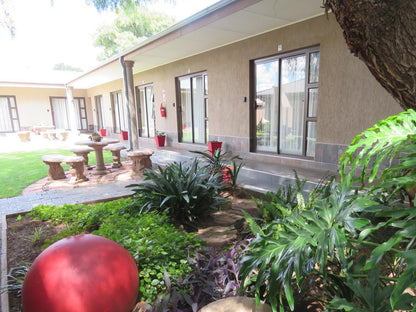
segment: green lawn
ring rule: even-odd
[[[12,153],[0,153],[0,198],[6,198],[20,195],[23,189],[24,189],[29,185],[47,176],[48,166],[42,162],[41,157],[47,154],[53,154],[74,155],[73,153],[67,150],[41,150],[37,151]],[[112,163],[112,156],[110,151],[103,151],[105,163]],[[96,165],[95,152],[91,152],[89,155],[89,165]],[[65,164],[61,164],[65,171],[69,170],[69,166]]]

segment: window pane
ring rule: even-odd
[[[279,60],[275,60],[271,62],[256,64],[256,128],[257,150],[267,152],[277,152],[278,119],[278,106],[279,84]]]
[[[206,75],[204,75],[204,94],[207,95],[208,95],[208,76]]]
[[[155,130],[155,115],[154,108],[153,91],[153,87],[149,86],[145,88],[146,96],[147,117],[149,137],[154,136]]]
[[[204,95],[204,81],[202,76],[192,77],[192,88],[193,106],[194,128],[194,143],[205,143],[205,118]]]
[[[181,101],[182,125],[182,142],[192,142],[192,109],[191,96],[190,79],[181,79],[180,82]]]
[[[281,96],[280,111],[280,152],[298,155],[302,155],[302,149],[304,122],[305,78],[305,63],[306,57],[303,55],[282,59],[282,80],[280,96]]]
[[[139,91],[139,95],[140,115],[140,119],[141,131],[141,135],[144,137],[148,137],[149,135],[148,131],[146,130],[148,129],[147,124],[147,114],[146,105],[145,92],[144,88],[140,88]]]
[[[315,157],[315,149],[316,137],[316,133],[317,123],[315,122],[308,122],[307,133],[307,145],[306,156],[311,157]]]
[[[311,88],[313,89],[309,89],[309,104],[308,113],[308,117],[317,117],[317,113],[318,97],[318,88]]]
[[[11,123],[9,108],[8,97],[0,97],[0,132],[9,132],[13,131],[12,121]]]
[[[315,52],[310,54],[310,58],[309,75],[309,83],[315,83],[319,82],[319,64],[320,52]]]
[[[52,98],[52,107],[54,120],[54,124],[57,130],[58,129],[69,129],[69,125],[68,118],[66,100],[65,98]]]

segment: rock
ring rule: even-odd
[[[255,298],[241,297],[231,297],[223,299],[211,303],[199,310],[199,312],[259,312],[271,312],[272,310],[270,306],[261,302],[256,308],[256,303]]]

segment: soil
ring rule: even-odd
[[[26,265],[32,263],[35,259],[42,251],[45,240],[55,236],[64,229],[64,224],[54,225],[48,221],[33,220],[23,214],[18,216],[8,216],[7,221],[7,251],[8,273],[12,270]],[[239,238],[240,230],[235,228],[241,227],[242,214],[242,210],[246,211],[251,214],[255,213],[256,209],[255,203],[250,199],[252,196],[240,191],[238,194],[223,194],[230,199],[222,211],[215,212],[199,229],[198,235],[207,241],[210,246],[217,248],[221,248],[236,241]],[[9,312],[21,312],[21,297],[13,293],[9,293]]]

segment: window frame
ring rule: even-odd
[[[150,87],[152,88],[152,93],[153,111],[154,119],[153,117],[154,129],[154,133],[157,129],[156,124],[156,110],[154,96],[155,98],[154,91],[154,87],[153,83],[148,83],[146,84],[140,85],[135,87],[136,93],[136,104],[137,118],[137,122],[139,137],[148,138],[152,138],[156,135],[155,134],[150,132],[149,124],[148,111],[148,103],[146,102],[144,106],[146,110],[146,112],[144,112],[147,123],[146,122],[147,132],[147,136],[143,135],[142,130],[143,127],[142,122],[142,115],[140,97],[140,91],[142,88],[147,102],[146,91],[146,89]]]
[[[20,131],[20,121],[16,96],[12,95],[0,95],[0,97],[8,99],[7,100],[9,115],[9,119],[12,127],[11,132],[15,132]],[[14,109],[16,116],[16,118],[13,118],[12,110],[13,111]],[[11,106],[11,99],[13,99],[14,105],[14,107]],[[11,131],[9,131],[0,131],[2,133],[7,133]]]
[[[317,106],[319,106],[319,75],[317,82],[309,82],[310,68],[310,58],[311,54],[318,52],[320,56],[320,45],[314,46],[305,48],[274,55],[256,59],[250,61],[250,112],[250,151],[256,153],[260,153],[285,156],[296,158],[314,159],[316,155],[310,156],[307,155],[308,143],[308,124],[313,123],[317,124],[318,116],[309,116],[310,99],[309,98],[309,90],[314,89],[318,89],[318,99]],[[280,152],[281,144],[280,133],[281,135],[280,116],[282,102],[281,98],[282,64],[282,60],[301,55],[305,55],[305,81],[304,92],[305,96],[304,100],[302,144],[302,155],[301,155]],[[279,81],[278,103],[277,130],[277,150],[272,152],[266,151],[259,151],[257,148],[256,117],[257,103],[256,105],[257,81],[257,76],[256,65],[264,63],[270,62],[273,61],[279,61],[279,67],[278,77]]]
[[[207,143],[209,138],[209,131],[208,108],[208,95],[209,91],[208,72],[206,71],[203,71],[177,77],[175,78],[176,82],[176,94],[178,106],[177,111],[178,138],[178,142],[182,143],[195,144],[200,144],[202,145]],[[201,76],[203,85],[203,101],[204,123],[204,143],[195,142],[195,125],[194,106],[193,83],[193,78]],[[190,89],[191,104],[192,126],[192,142],[183,141],[182,115],[182,108],[181,91],[180,82],[185,79],[189,79]]]

